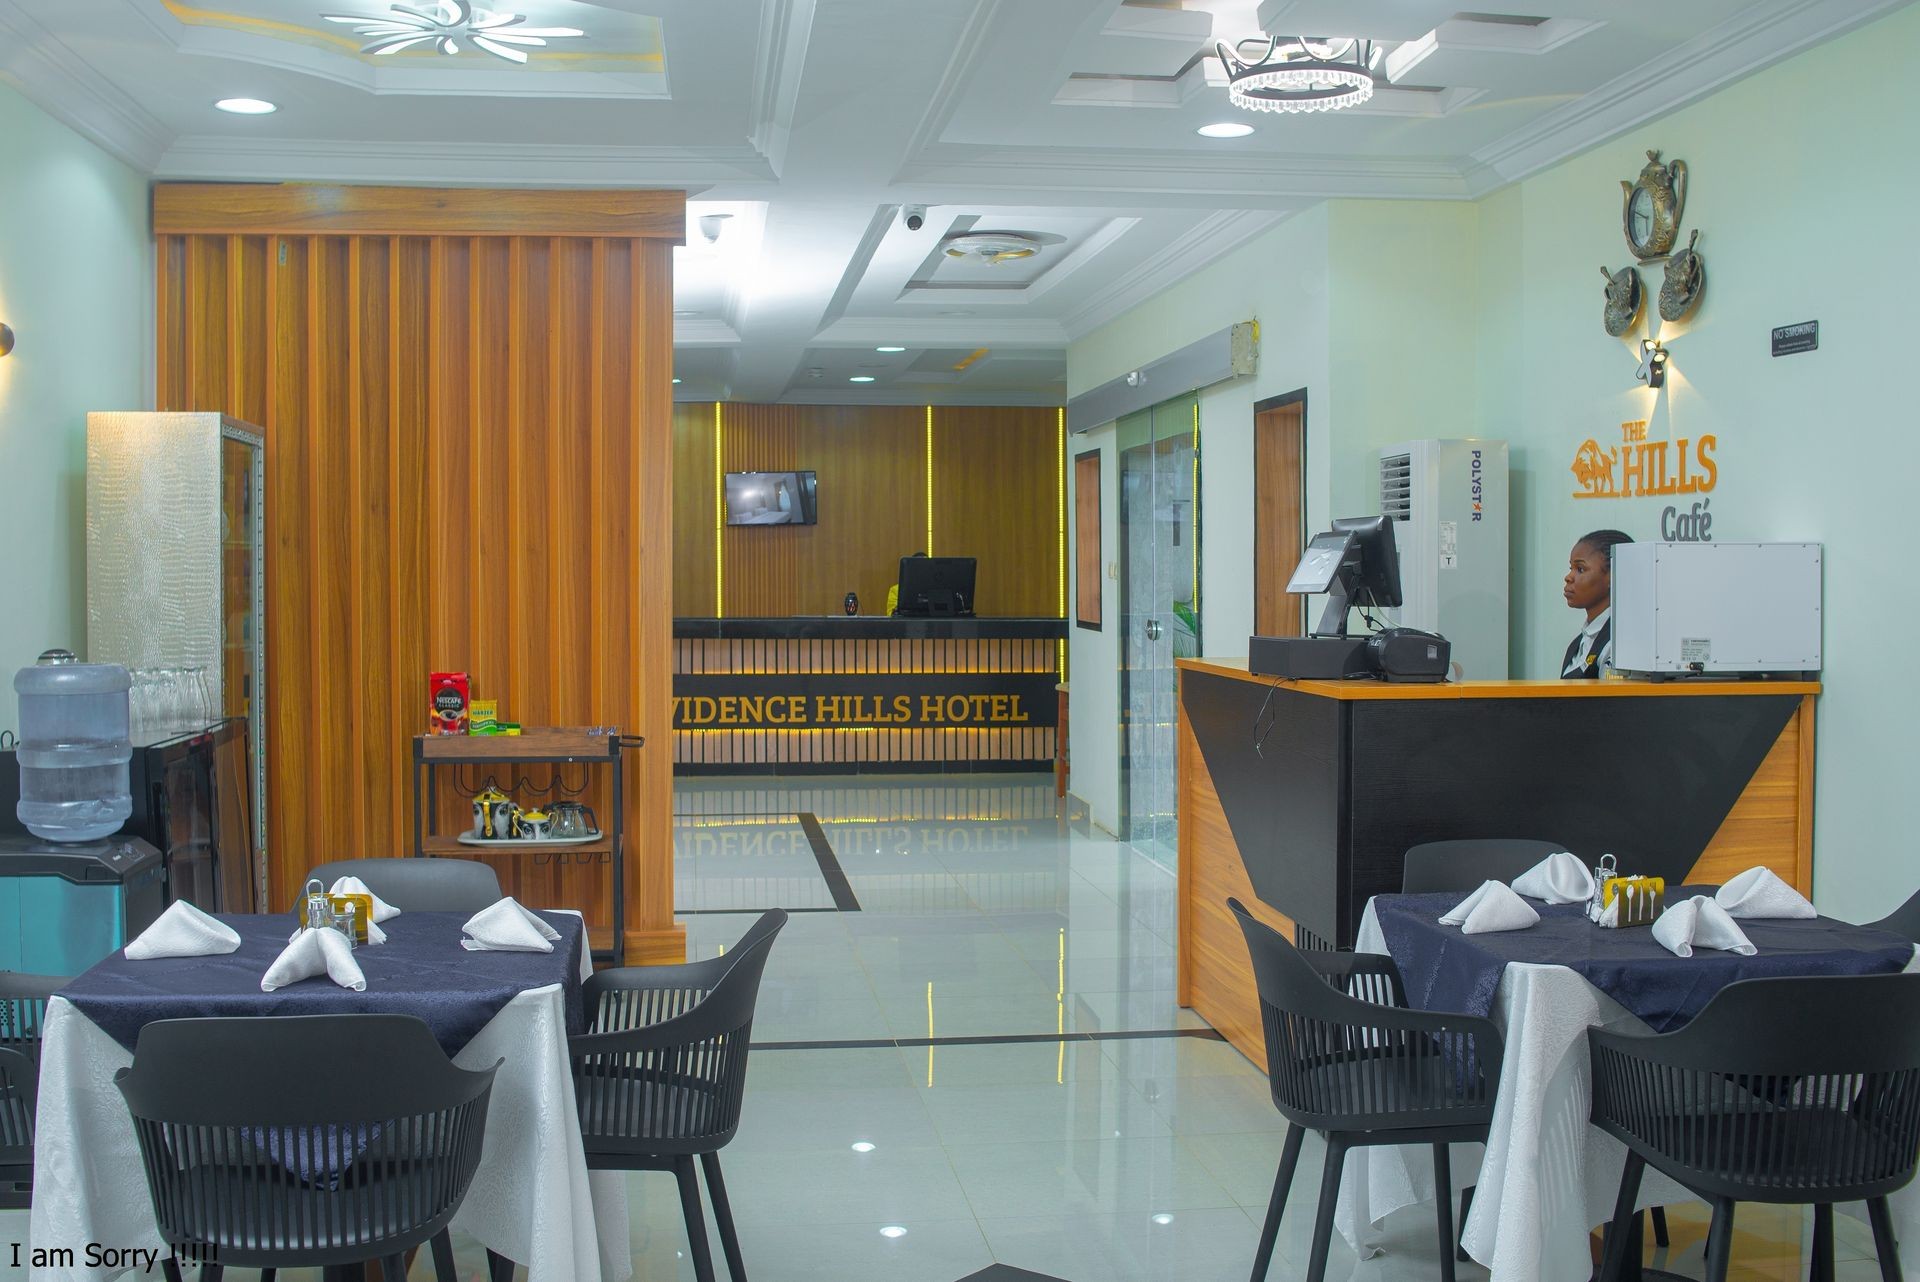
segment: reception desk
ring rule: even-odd
[[[1067,624],[1058,618],[793,617],[674,620],[674,762],[679,774],[1052,770],[1060,660]]]
[[[1179,998],[1256,1059],[1265,1052],[1245,945],[1225,901],[1236,895],[1266,922],[1326,946],[1349,947],[1368,898],[1399,889],[1405,851],[1414,844],[1447,839],[1526,837],[1561,842],[1589,863],[1611,851],[1622,871],[1714,883],[1756,864],[1769,866],[1804,893],[1810,892],[1815,682],[1498,681],[1432,685],[1281,681],[1249,674],[1244,660],[1179,660]]]

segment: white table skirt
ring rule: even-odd
[[[504,1059],[493,1084],[480,1164],[453,1225],[492,1250],[529,1266],[531,1282],[625,1282],[632,1274],[625,1177],[621,1172],[587,1172],[568,1060],[563,989],[557,984],[525,991],[511,1001],[453,1058],[457,1066],[478,1070]],[[30,1243],[73,1248],[77,1259],[86,1243],[164,1249],[153,1215],[130,1115],[113,1079],[133,1055],[65,1000],[56,996],[48,1005],[41,1056]],[[80,1266],[32,1271],[35,1282],[91,1282],[126,1272]],[[583,971],[591,973],[591,959],[583,955]]]
[[[1488,1145],[1455,1145],[1451,1175],[1457,1189],[1473,1183],[1475,1191],[1462,1242],[1468,1253],[1490,1270],[1492,1282],[1586,1282],[1592,1271],[1588,1234],[1612,1216],[1626,1154],[1623,1144],[1590,1125],[1591,1083],[1586,1034],[1590,1026],[1643,1029],[1647,1026],[1568,967],[1510,962],[1498,986],[1492,1017],[1505,1036],[1505,1055]],[[1347,1157],[1335,1222],[1340,1232],[1363,1256],[1377,1253],[1372,1228],[1396,1209],[1433,1200],[1430,1146],[1355,1148]],[[1897,1237],[1914,1248],[1902,1262],[1908,1282],[1920,1281],[1920,1192],[1911,1184],[1889,1200]],[[1641,1208],[1697,1201],[1693,1194],[1649,1168],[1640,1187]],[[1369,902],[1356,938],[1356,951],[1386,954],[1385,941]]]

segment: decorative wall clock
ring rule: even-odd
[[[1676,243],[1687,191],[1688,176],[1686,163],[1678,159],[1662,166],[1658,150],[1648,150],[1648,162],[1635,181],[1622,181],[1623,199],[1622,215],[1624,232],[1631,251],[1642,261],[1662,257],[1670,253]]]
[[[1603,323],[1607,333],[1615,337],[1623,337],[1634,328],[1639,318],[1644,300],[1642,285],[1637,266],[1628,265],[1615,272],[1601,266],[1603,277],[1607,282]]]

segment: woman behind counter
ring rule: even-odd
[[[1573,546],[1569,559],[1569,570],[1563,582],[1563,595],[1569,607],[1585,611],[1586,622],[1567,647],[1561,677],[1567,679],[1597,679],[1611,666],[1613,650],[1611,631],[1611,558],[1613,546],[1634,541],[1620,530],[1606,529],[1588,533]]]

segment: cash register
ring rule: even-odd
[[[1364,611],[1399,607],[1403,602],[1396,541],[1389,516],[1335,519],[1331,529],[1312,538],[1286,589],[1291,594],[1325,594],[1328,599],[1313,633],[1303,637],[1252,636],[1249,645],[1249,669],[1253,674],[1300,680],[1386,679],[1391,681],[1438,682],[1445,679],[1450,664],[1450,644],[1440,636],[1409,628],[1379,628],[1362,637],[1349,636],[1349,613],[1356,605]]]

